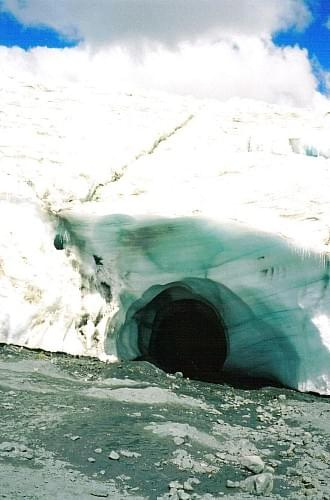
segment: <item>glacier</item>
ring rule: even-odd
[[[60,86],[8,79],[1,84],[0,152],[1,156],[0,214],[2,237],[0,255],[0,342],[94,357],[110,362],[120,359],[148,359],[169,372],[181,371],[192,378],[212,379],[225,373],[268,378],[298,390],[330,394],[330,275],[329,254],[330,108],[301,109],[239,99],[222,102],[166,95],[161,93],[121,92],[81,85]]]

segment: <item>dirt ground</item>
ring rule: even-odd
[[[65,355],[31,351],[3,344],[0,348],[0,498],[17,499],[88,499],[92,498],[170,500],[206,499],[275,498],[301,499],[306,496],[315,499],[330,499],[330,398],[300,393],[284,388],[267,386],[243,388],[236,384],[212,384],[183,378],[181,374],[169,375],[147,362],[127,362],[110,365],[86,358],[73,358]]]

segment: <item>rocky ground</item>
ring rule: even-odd
[[[242,388],[234,384],[211,384],[185,379],[179,374],[169,376],[147,362],[133,362],[108,365],[95,360],[29,351],[11,346],[0,346],[0,408],[1,416],[0,439],[0,497],[12,499],[89,499],[93,498],[171,500],[234,498],[279,498],[300,499],[306,496],[315,499],[330,499],[330,399],[271,386]]]

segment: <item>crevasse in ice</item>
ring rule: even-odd
[[[169,371],[183,371],[190,376],[210,379],[217,371],[270,378],[297,389],[330,394],[329,197],[330,173],[329,162],[330,108],[311,111],[236,99],[224,103],[166,96],[162,94],[113,93],[101,88],[59,87],[12,80],[1,88],[0,249],[0,341],[35,348],[94,356],[106,360],[147,358]]]

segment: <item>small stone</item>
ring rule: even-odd
[[[175,372],[174,376],[177,378],[183,378],[183,373],[179,371],[177,372]]]
[[[109,459],[114,460],[119,460],[120,456],[116,451],[111,451],[109,455],[108,456]]]
[[[255,455],[248,455],[250,456],[246,456],[242,457],[240,461],[243,466],[249,470],[257,474],[261,473],[264,469],[265,465],[263,461],[259,456]]]
[[[261,474],[253,475],[240,482],[240,486],[243,491],[257,495],[262,495],[267,496],[272,492],[273,488],[273,478],[272,474],[268,473],[263,473]]]
[[[180,500],[189,500],[191,497],[188,493],[183,490],[179,490],[177,491],[177,495],[179,499]]]
[[[80,436],[76,435],[75,436],[71,436],[71,438],[69,438],[73,441],[77,441],[76,440],[80,439]]]
[[[226,486],[229,488],[236,488],[240,486],[240,483],[238,481],[234,481],[228,480],[226,482]]]
[[[174,439],[174,443],[179,446],[183,444],[184,444],[185,440],[181,437],[175,437]]]
[[[190,481],[188,480],[186,481],[185,481],[183,485],[183,489],[186,491],[193,491],[194,489]]]
[[[104,490],[105,491],[101,490],[94,490],[90,492],[91,495],[96,497],[107,498],[109,496],[108,492]]]
[[[10,452],[14,451],[15,447],[10,443],[8,442],[4,442],[0,444],[0,452]]]
[[[171,481],[168,486],[170,490],[171,489],[175,489],[177,490],[179,489],[183,489],[183,485],[179,482],[177,481]]]
[[[306,496],[310,496],[314,495],[314,492],[313,491],[309,489],[305,489],[304,491],[304,495]]]
[[[273,467],[277,467],[277,466],[281,465],[281,461],[274,459],[272,459],[269,461],[270,463]]]
[[[200,480],[198,478],[194,477],[190,478],[188,480],[191,484],[198,485],[200,484]]]
[[[95,461],[95,458],[91,457],[88,457],[88,460],[87,458],[88,462],[93,463],[95,463],[96,459]]]
[[[128,458],[137,458],[141,457],[141,454],[128,450],[120,450],[120,454],[125,457]]]
[[[286,400],[286,395],[284,394],[280,394],[278,397],[278,399],[282,401]]]
[[[97,448],[93,451],[98,454],[102,453],[102,448]]]
[[[295,446],[292,442],[286,452],[287,457],[288,456],[293,454],[295,450]]]

